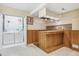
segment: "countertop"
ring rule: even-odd
[[[42,32],[63,32],[65,30],[47,30],[45,31],[39,31]]]

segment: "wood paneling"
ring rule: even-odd
[[[75,44],[79,45],[79,30],[72,30],[72,38],[71,43],[73,44]]]
[[[71,46],[74,45],[79,45],[79,30],[68,30],[64,31],[64,44],[65,46],[73,49],[79,51],[79,48],[75,48]]]
[[[72,40],[71,35],[71,30],[65,30],[64,33],[64,38],[63,42],[66,47],[71,47],[71,38]]]
[[[71,34],[72,40],[71,38],[71,43],[72,45],[76,45],[79,46],[79,30],[72,30]],[[72,49],[79,52],[79,48],[73,47],[72,48]]]

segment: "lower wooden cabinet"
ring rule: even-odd
[[[28,30],[27,33],[27,42],[28,44],[33,43],[33,30]]]
[[[72,38],[71,43],[74,44],[79,45],[79,30],[72,30]]]
[[[72,47],[72,49],[78,51],[79,51],[79,30],[72,30],[71,34],[73,35],[71,35],[72,39],[71,41]]]
[[[46,31],[40,31],[39,34],[39,47],[45,51],[48,52],[48,53],[57,49],[63,45],[63,31],[59,31],[53,32],[55,31],[48,31],[50,32]]]
[[[69,30],[64,30],[64,39],[63,40],[64,46],[69,47],[71,47],[71,39],[72,41],[71,32],[73,31]]]
[[[79,45],[79,30],[65,30],[63,32],[51,32],[49,31],[50,32],[40,31],[40,30],[29,30],[27,31],[27,42],[29,45],[30,43],[34,43],[36,45],[41,48],[47,51],[48,52],[52,51],[52,50],[54,50],[60,47],[62,47],[57,45],[61,45],[64,44],[65,47],[73,48],[72,45],[75,44],[75,45]],[[79,48],[77,48],[79,50]],[[57,47],[56,46],[57,46]],[[50,48],[51,47],[51,48]]]
[[[27,33],[27,43],[29,44],[34,42],[37,41],[38,37],[38,33],[37,35],[38,31],[39,30],[28,30]]]
[[[33,36],[31,35],[33,35],[31,30],[28,30],[27,33],[27,41],[28,45],[30,43],[32,43]]]

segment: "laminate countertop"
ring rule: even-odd
[[[39,31],[42,32],[63,32],[65,30],[47,30],[45,31]]]

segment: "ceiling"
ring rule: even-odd
[[[62,8],[66,9],[63,11],[66,12],[79,8],[79,3],[47,3],[45,7],[52,11],[59,13],[63,12],[62,11],[61,8]],[[0,5],[9,6],[7,7],[15,8],[21,10],[32,12],[33,10],[37,8],[42,4],[44,3],[0,3]]]
[[[29,11],[30,12],[34,9],[38,7],[41,3],[0,3],[0,5],[7,6],[13,8],[14,8],[25,11]]]
[[[66,12],[79,8],[79,3],[50,3],[52,4],[48,4],[47,7],[48,9],[55,12],[60,13],[62,12],[62,7],[63,8],[65,9],[63,12]]]

